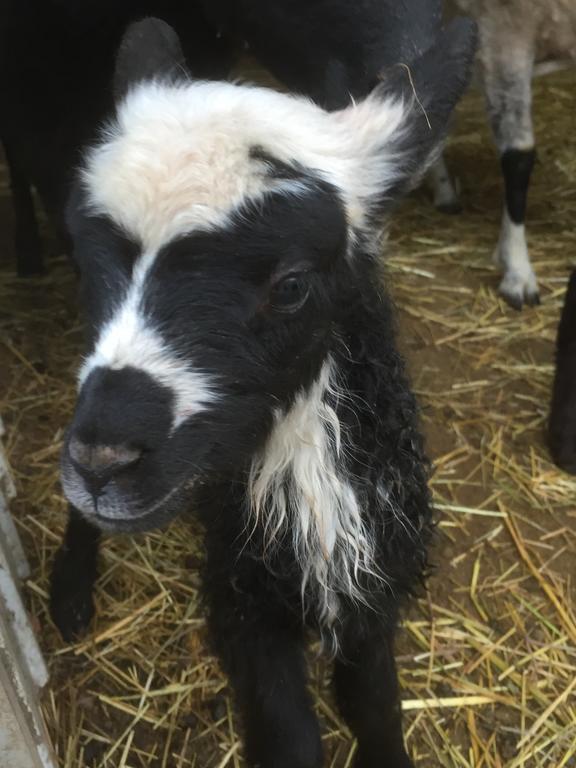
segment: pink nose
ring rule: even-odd
[[[70,440],[68,448],[70,457],[78,469],[90,475],[105,476],[110,476],[116,472],[138,461],[141,455],[141,451],[124,445],[115,445],[87,444],[81,441],[74,435]]]

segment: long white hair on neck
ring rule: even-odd
[[[291,534],[293,549],[302,572],[301,592],[305,609],[310,606],[304,600],[307,590],[313,594],[321,626],[335,637],[341,595],[358,602],[370,603],[359,581],[363,574],[385,582],[385,578],[374,561],[374,538],[362,515],[361,506],[344,465],[345,450],[341,438],[341,426],[335,407],[339,397],[347,396],[335,387],[335,365],[330,358],[324,364],[318,377],[309,389],[300,391],[289,410],[276,413],[273,429],[261,454],[253,461],[249,481],[249,501],[255,525],[263,525],[266,551],[273,551],[275,543]]]

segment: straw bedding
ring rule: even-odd
[[[462,180],[465,215],[447,218],[432,209],[425,191],[417,191],[394,219],[385,278],[398,305],[403,344],[422,405],[429,449],[437,467],[433,481],[440,523],[429,593],[408,614],[398,645],[408,744],[419,764],[471,768],[559,768],[576,765],[576,480],[553,468],[543,442],[553,367],[553,343],[568,271],[576,262],[576,94],[573,73],[564,73],[536,83],[536,119],[540,155],[530,199],[530,247],[542,290],[542,307],[516,314],[496,297],[497,275],[490,258],[499,222],[500,178],[478,93],[469,95],[461,107],[447,158]],[[243,763],[238,727],[225,678],[206,649],[197,573],[203,550],[194,522],[174,524],[168,532],[106,541],[97,591],[97,620],[90,635],[77,645],[65,647],[47,617],[47,587],[50,564],[62,532],[65,508],[58,486],[58,457],[62,432],[74,403],[74,372],[81,349],[79,324],[74,304],[74,280],[62,254],[52,256],[48,277],[28,282],[16,281],[11,258],[6,174],[0,175],[0,407],[8,432],[7,447],[20,493],[13,509],[34,570],[24,590],[53,675],[42,704],[62,768],[188,768],[239,768]],[[323,723],[328,766],[350,767],[355,747],[333,708],[326,669],[311,650],[313,696]]]

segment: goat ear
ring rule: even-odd
[[[168,80],[175,80],[188,77],[184,56],[179,39],[174,29],[162,20],[151,17],[131,24],[127,29],[121,42],[117,56],[113,84],[115,97],[117,101],[123,98],[130,89],[139,82],[158,78]]]
[[[361,138],[363,146],[358,149],[358,157],[361,164],[366,166],[364,178],[370,180],[366,193],[369,204],[383,207],[399,198],[417,184],[436,157],[447,131],[451,113],[469,83],[477,42],[476,24],[468,19],[457,18],[438,35],[434,44],[409,65],[398,64],[385,70],[380,76],[380,82],[365,101],[344,110],[340,114],[354,133]]]

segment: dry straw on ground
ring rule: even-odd
[[[409,612],[398,645],[408,744],[419,765],[465,768],[562,768],[576,765],[576,479],[558,472],[550,463],[543,439],[553,367],[553,342],[568,270],[576,264],[576,91],[571,73],[540,81],[536,87],[536,120],[541,149],[530,203],[530,247],[542,288],[542,307],[515,314],[493,293],[498,280],[490,259],[499,221],[500,179],[478,94],[469,96],[461,109],[448,157],[462,181],[465,214],[449,219],[433,211],[424,192],[418,191],[397,216],[392,230],[386,279],[399,309],[403,343],[421,401],[430,450],[437,466],[433,484],[441,524],[429,594]],[[166,533],[106,541],[97,591],[97,620],[90,635],[75,646],[64,646],[46,614],[49,566],[61,535],[65,509],[58,486],[57,465],[62,429],[74,403],[73,378],[80,347],[72,277],[63,257],[56,257],[46,278],[25,283],[15,280],[11,263],[4,263],[0,276],[0,408],[8,430],[8,448],[20,494],[14,509],[34,569],[25,591],[53,676],[43,704],[62,768],[189,768],[240,768],[243,764],[237,722],[224,678],[204,644],[204,620],[199,600],[197,568],[203,552],[197,530],[180,523]],[[314,698],[323,722],[328,766],[350,766],[355,746],[334,710],[325,667],[311,654]],[[4,222],[8,211],[5,175],[0,203]],[[8,243],[7,227],[1,226],[0,237]]]

